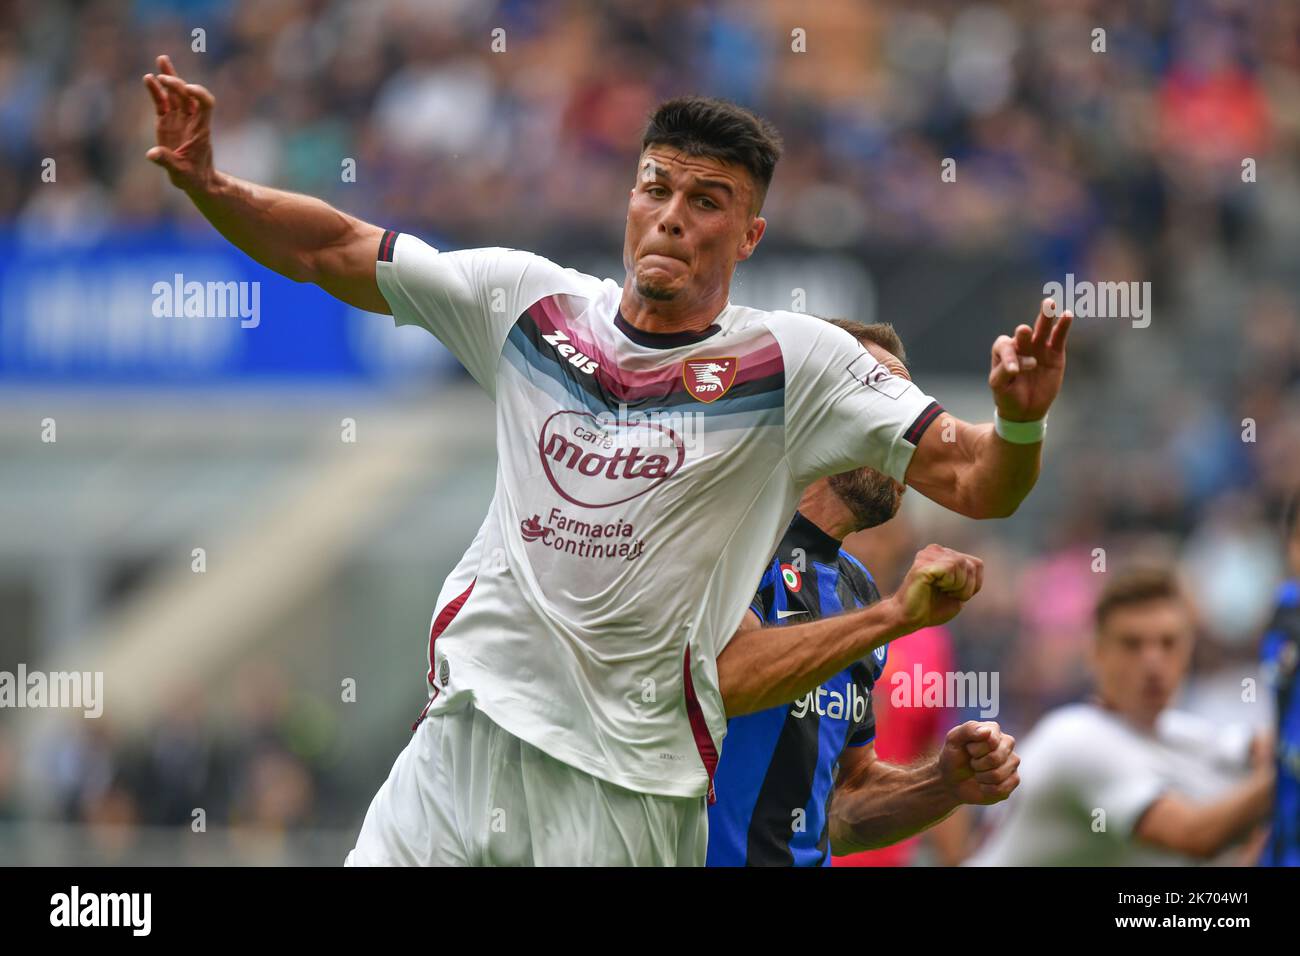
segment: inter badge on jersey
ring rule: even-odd
[[[704,358],[688,360],[683,365],[683,379],[688,392],[697,400],[706,403],[711,403],[726,393],[734,382],[738,369],[738,359],[734,357],[724,358]]]

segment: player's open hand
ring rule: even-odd
[[[932,543],[918,553],[902,584],[891,599],[897,602],[904,626],[910,631],[943,623],[955,617],[964,603],[972,598],[982,587],[983,562],[978,558]]]
[[[156,145],[146,152],[146,158],[165,169],[174,185],[186,191],[201,190],[209,181],[213,171],[210,131],[210,118],[216,100],[204,86],[184,82],[177,74],[169,58],[164,55],[158,57],[159,74],[147,74],[142,78],[153,100],[156,113]]]
[[[969,721],[949,730],[938,760],[941,779],[958,803],[988,805],[1005,800],[1019,785],[1018,767],[1020,759],[1014,750],[1015,738],[1001,730],[998,724],[992,721]]]
[[[1051,298],[1042,301],[1034,328],[1022,324],[1017,327],[1013,336],[1000,335],[992,346],[989,382],[998,411],[1002,418],[1012,421],[1035,421],[1044,417],[1061,389],[1066,361],[1066,340],[1074,317],[1068,310],[1055,320],[1056,304]]]

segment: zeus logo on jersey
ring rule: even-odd
[[[853,681],[846,683],[844,693],[827,689],[825,686],[820,686],[794,702],[791,708],[791,714],[796,718],[803,718],[811,713],[834,719],[850,719],[857,725],[865,720],[869,703],[869,693],[864,694]],[[823,705],[823,697],[827,701]]]
[[[597,362],[584,354],[574,346],[568,343],[568,338],[563,332],[558,331],[542,336],[543,340],[554,347],[557,353],[562,357],[567,358],[569,362],[580,370],[591,375],[599,366]]]

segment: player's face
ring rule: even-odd
[[[1144,603],[1116,608],[1107,617],[1094,651],[1099,693],[1105,702],[1122,713],[1149,724],[1169,703],[1182,681],[1190,661],[1193,643],[1193,627],[1187,607],[1176,600],[1156,599]]]
[[[895,516],[900,508],[905,486],[888,476],[872,468],[862,467],[851,471],[829,476],[828,485],[853,513],[858,531],[884,524]],[[876,360],[887,367],[892,374],[910,381],[910,374],[899,358],[873,342],[863,342],[864,346]]]
[[[738,166],[705,157],[686,156],[671,148],[651,146],[641,156],[636,185],[631,190],[625,237],[624,266],[633,277],[636,292],[647,299],[689,303],[725,295],[736,263],[750,257],[763,232],[766,222],[755,214],[755,187],[750,173]]]

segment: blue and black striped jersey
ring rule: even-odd
[[[1279,591],[1277,611],[1265,635],[1261,648],[1262,663],[1275,695],[1277,712],[1276,753],[1277,758],[1273,824],[1269,840],[1260,861],[1263,866],[1300,866],[1300,683],[1297,666],[1300,661],[1300,579],[1285,582]]]
[[[840,672],[792,704],[730,719],[715,779],[717,802],[709,807],[708,866],[769,865],[830,866],[828,814],[840,757],[845,748],[870,743],[876,735],[870,695],[886,661],[884,647]],[[751,608],[765,625],[797,624],[869,605],[881,598],[870,574],[862,564],[840,548],[840,543],[797,512],[763,577]]]

